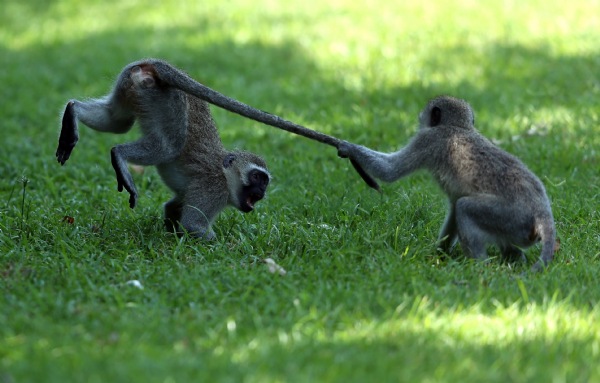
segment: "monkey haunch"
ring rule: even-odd
[[[111,161],[115,171],[119,191],[126,190],[130,195],[129,202],[131,209],[137,204],[137,191],[126,162],[147,166],[155,165],[162,179],[175,195],[165,206],[165,221],[169,229],[179,231],[183,229],[196,237],[210,239],[216,237],[210,226],[224,207],[231,205],[243,212],[253,211],[255,203],[264,197],[270,178],[265,162],[259,157],[251,153],[239,151],[229,152],[223,147],[207,103],[193,95],[195,82],[182,72],[159,60],[146,60],[130,64],[121,72],[111,93],[104,97],[83,102],[75,100],[69,102],[63,115],[62,126],[56,157],[64,166],[78,140],[78,120],[95,130],[104,132],[125,133],[138,120],[143,136],[135,142],[117,145],[111,149]]]
[[[418,169],[424,168],[430,171],[449,199],[449,210],[439,236],[440,246],[443,251],[449,251],[458,239],[464,252],[469,256],[478,259],[487,259],[486,245],[491,244],[497,245],[507,260],[524,259],[521,249],[542,241],[541,259],[534,265],[534,271],[543,268],[553,259],[555,242],[555,227],[549,200],[542,183],[520,160],[491,143],[474,128],[474,113],[466,101],[442,95],[430,101],[419,116],[420,129],[405,147],[394,153],[382,153],[357,145],[346,142],[338,146],[339,155],[354,160],[370,175],[387,182],[392,182]]]

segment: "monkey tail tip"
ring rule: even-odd
[[[357,172],[368,186],[372,188],[378,192],[381,193],[381,189],[378,183],[369,175],[362,168],[357,162],[352,159],[350,159],[352,165]]]
[[[542,246],[542,253],[539,260],[532,266],[531,270],[534,272],[540,272],[546,270],[551,262],[554,258],[555,254],[560,250],[561,243],[559,238],[549,241]]]

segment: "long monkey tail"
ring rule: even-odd
[[[312,130],[284,119],[276,115],[260,110],[222,94],[198,82],[185,73],[181,71],[164,61],[160,60],[150,59],[131,64],[131,66],[139,66],[147,70],[153,70],[144,66],[151,66],[159,79],[159,80],[214,105],[229,111],[259,122],[326,144],[337,148],[342,141],[336,138],[317,131]],[[368,186],[380,192],[379,184],[363,170],[358,163],[351,160],[352,165]]]

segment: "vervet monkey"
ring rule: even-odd
[[[216,238],[211,225],[223,208],[230,204],[243,212],[253,211],[255,203],[263,198],[271,178],[264,161],[255,154],[241,151],[227,151],[223,146],[207,103],[192,95],[187,94],[157,75],[151,63],[139,62],[128,66],[121,72],[111,93],[102,98],[85,101],[70,100],[63,115],[61,132],[56,156],[61,165],[67,161],[78,139],[77,124],[78,120],[95,130],[104,132],[123,133],[129,130],[137,118],[143,135],[138,141],[114,146],[111,151],[111,159],[116,175],[119,191],[126,190],[130,193],[129,205],[132,209],[137,203],[137,191],[126,162],[147,166],[155,165],[163,181],[174,193],[174,197],[165,204],[165,221],[169,229],[178,232],[184,230],[193,236],[204,239]]]
[[[198,237],[211,238],[215,235],[210,229],[211,223],[226,204],[232,204],[242,211],[251,210],[256,202],[263,198],[270,176],[262,159],[247,152],[225,152],[206,102],[260,122],[336,147],[341,141],[336,138],[303,127],[225,96],[201,84],[163,60],[147,59],[131,63],[122,70],[111,92],[104,97],[85,101],[70,100],[65,109],[56,157],[63,166],[68,159],[79,138],[78,121],[98,131],[118,133],[128,132],[137,118],[143,135],[141,139],[132,143],[115,146],[111,151],[112,163],[116,173],[119,191],[126,190],[130,193],[130,207],[134,208],[137,198],[137,191],[126,165],[126,161],[141,165],[156,165],[163,180],[175,193],[175,198],[165,205],[165,215],[168,221],[174,222],[180,220],[185,229]],[[379,190],[379,185],[352,161],[354,167],[369,186]],[[225,190],[230,195],[224,200]],[[201,162],[204,167],[195,166]]]
[[[338,155],[352,159],[370,175],[386,182],[393,182],[419,169],[428,169],[449,198],[449,210],[439,235],[439,245],[447,253],[458,240],[467,256],[477,259],[487,259],[486,247],[491,244],[498,246],[504,258],[510,261],[524,259],[522,249],[541,241],[542,245],[541,254],[533,269],[539,270],[547,266],[554,257],[556,235],[554,221],[549,200],[542,182],[517,158],[496,146],[475,129],[473,109],[466,101],[448,96],[440,96],[430,101],[419,116],[419,131],[406,146],[394,153],[381,153],[365,147],[346,142],[338,144]]]

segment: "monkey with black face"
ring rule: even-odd
[[[115,171],[119,191],[126,190],[130,193],[129,203],[131,208],[135,207],[138,194],[126,162],[147,166],[155,165],[163,181],[174,193],[174,198],[165,204],[165,221],[169,229],[177,231],[183,230],[198,238],[213,239],[215,235],[211,225],[222,209],[229,205],[243,212],[252,212],[256,203],[263,198],[271,178],[264,161],[258,155],[241,151],[227,151],[223,146],[207,103],[196,97],[184,92],[158,76],[150,62],[138,62],[128,66],[121,72],[111,93],[103,98],[81,101],[73,100],[68,103],[64,114],[59,144],[56,154],[58,160],[62,165],[68,159],[78,139],[77,120],[93,129],[104,132],[125,133],[138,120],[143,135],[138,141],[114,146],[111,151],[111,161]]]
[[[346,142],[338,145],[338,154],[342,157],[349,157],[359,164],[369,175],[387,182],[393,182],[418,169],[428,169],[448,196],[449,210],[439,236],[440,248],[447,253],[458,239],[466,256],[478,259],[487,259],[486,245],[497,245],[506,260],[520,260],[524,258],[522,249],[542,241],[541,256],[532,269],[538,270],[547,266],[553,260],[556,236],[554,221],[548,197],[542,183],[519,159],[497,147],[477,131],[474,126],[474,114],[469,104],[463,100],[446,96],[440,96],[430,101],[419,116],[419,131],[406,146],[394,153],[381,153],[365,147]]]

